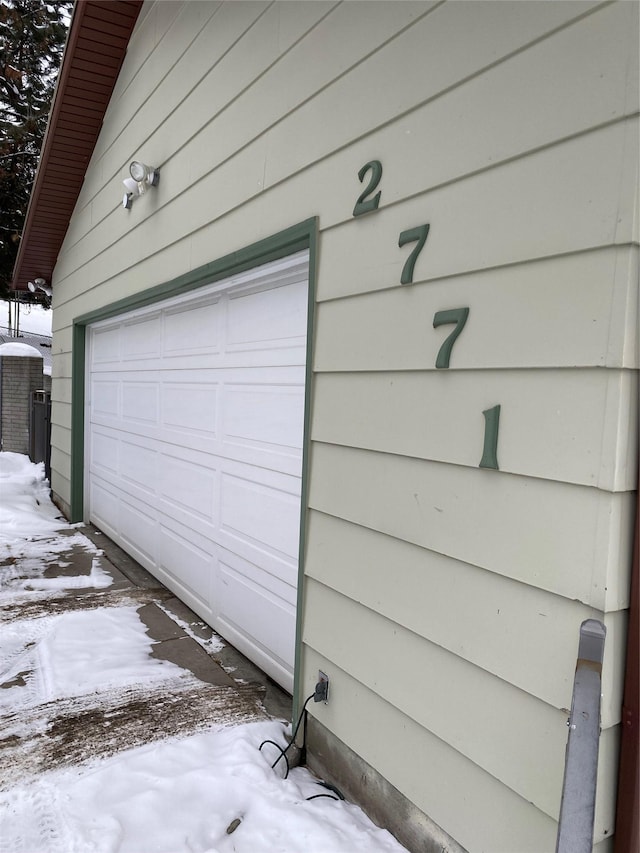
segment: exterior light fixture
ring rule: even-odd
[[[129,209],[132,207],[133,201],[136,198],[141,194],[141,189],[139,184],[132,178],[128,178],[123,181],[126,191],[123,197],[122,204],[125,209]]]
[[[131,209],[134,199],[146,192],[147,188],[157,186],[159,182],[160,174],[158,167],[151,167],[139,161],[132,161],[129,168],[131,177],[123,181],[126,191],[123,197],[122,206],[126,209]]]
[[[139,184],[142,184],[148,186],[157,186],[159,182],[160,174],[158,167],[151,167],[139,161],[133,161],[130,165],[129,169],[131,177]]]
[[[136,197],[141,194],[140,186],[137,181],[132,178],[128,178],[123,180],[123,184],[128,192],[132,194],[135,198]]]
[[[52,291],[51,287],[47,285],[45,279],[41,278],[35,278],[35,281],[28,281],[28,288],[30,292],[35,293],[39,290],[45,293],[48,297],[52,297]]]

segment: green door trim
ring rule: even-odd
[[[318,236],[318,218],[313,217],[169,281],[116,301],[74,319],[72,343],[72,427],[71,450],[71,522],[83,521],[84,509],[84,472],[86,333],[89,325],[199,288],[305,249],[309,249],[309,279],[307,325],[305,393],[299,553],[294,671],[294,715],[298,714],[301,653],[301,618],[303,595],[304,558],[306,539],[311,402],[312,364]]]

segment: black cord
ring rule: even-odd
[[[283,778],[287,778],[289,773],[290,767],[288,759],[285,752],[279,744],[272,740],[266,740],[261,743],[259,750],[261,751],[263,746],[268,743],[275,746],[279,750],[280,754],[276,761],[271,766],[272,769],[274,769],[278,762],[284,757],[287,768],[285,775]]]
[[[345,800],[345,798],[341,791],[335,786],[328,782],[320,780],[317,784],[327,789],[337,796],[335,797],[340,800]],[[317,796],[331,796],[329,795],[314,795]]]
[[[271,766],[273,770],[282,758],[284,757],[287,769],[283,778],[288,778],[290,767],[287,754],[290,748],[294,745],[297,734],[305,714],[308,703],[314,698],[315,692],[306,699],[298,719],[296,726],[289,743],[285,749],[282,749],[278,744],[271,740],[266,740],[261,743],[259,749],[261,752],[264,745],[268,743],[277,747],[281,753],[276,760]]]
[[[315,696],[315,692],[306,699],[297,722],[297,724],[292,736],[292,738],[286,750],[294,743],[308,704]]]
[[[307,698],[304,703],[290,741],[288,745],[283,749],[279,744],[272,740],[268,739],[263,741],[260,745],[259,750],[262,751],[263,746],[267,744],[273,745],[279,750],[280,754],[271,766],[274,770],[281,759],[285,759],[286,769],[284,779],[288,778],[290,766],[287,753],[294,744],[301,724],[304,718],[305,723],[304,738],[302,749],[302,753],[304,754],[306,743],[306,709],[309,702],[317,696],[317,687],[315,692]],[[308,801],[320,798],[328,798],[339,801],[345,799],[343,795],[339,789],[330,783],[322,781],[316,783],[332,792],[313,795],[305,799]]]

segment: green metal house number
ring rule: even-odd
[[[454,328],[441,345],[437,355],[435,365],[436,369],[448,369],[453,347],[464,327],[469,315],[469,307],[437,311],[433,318],[433,329],[442,325],[455,324]],[[378,160],[373,160],[366,163],[358,172],[358,177],[361,184],[369,172],[369,181],[357,200],[353,210],[353,216],[357,217],[378,209],[381,196],[381,190],[372,195],[378,187],[382,176],[382,163]],[[400,232],[397,245],[401,248],[408,243],[416,243],[403,265],[400,282],[404,285],[413,283],[416,261],[426,242],[431,227],[428,223]],[[497,455],[497,448],[501,405],[497,405],[483,411],[485,421],[483,453],[478,467],[499,470]]]
[[[436,312],[433,319],[433,327],[436,328],[441,325],[454,323],[455,327],[443,343],[438,352],[435,365],[437,369],[447,369],[450,365],[450,358],[452,349],[455,342],[465,325],[469,314],[469,307],[462,308],[443,310]]]
[[[398,245],[400,248],[407,243],[417,241],[416,245],[409,255],[403,267],[401,275],[401,285],[409,284],[413,283],[414,269],[416,261],[421,251],[425,244],[430,228],[429,224],[425,224],[414,228],[403,231],[399,236]]]
[[[499,470],[497,455],[497,446],[501,405],[497,405],[482,412],[485,419],[485,425],[483,455],[479,464],[480,468],[489,468]]]
[[[368,198],[377,188],[382,176],[382,163],[378,160],[374,160],[365,164],[358,173],[359,181],[362,183],[367,172],[371,172],[371,176],[367,185],[361,194],[358,198],[353,210],[353,217],[362,215],[372,211],[378,209],[382,191],[378,191],[373,197]]]
[[[358,173],[358,178],[361,184],[368,172],[370,174],[368,183],[356,201],[352,216],[357,217],[378,209],[381,197],[381,190],[375,191],[381,181],[383,170],[380,160],[372,160],[363,165]],[[398,246],[402,247],[407,243],[416,242],[416,246],[412,250],[404,264],[401,275],[401,284],[409,284],[413,283],[414,270],[416,261],[426,241],[429,231],[429,224],[425,224],[400,232]]]

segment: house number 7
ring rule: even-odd
[[[416,241],[416,245],[409,255],[403,267],[401,275],[401,284],[408,284],[413,283],[414,269],[416,261],[420,253],[426,242],[430,227],[428,223],[417,227],[406,230],[400,233],[398,242],[398,246],[401,247],[407,243]]]
[[[451,352],[454,344],[465,325],[469,314],[469,307],[450,309],[436,312],[433,319],[433,327],[436,328],[442,325],[449,324],[456,324],[452,332],[451,332],[440,347],[436,360],[435,367],[439,369],[444,369],[449,368]]]

